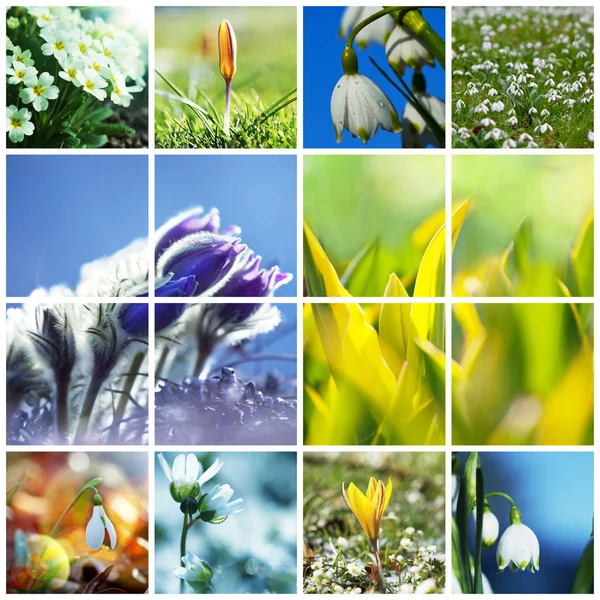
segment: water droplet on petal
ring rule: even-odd
[[[378,99],[377,104],[382,108],[384,108],[384,104],[383,101],[379,100]]]

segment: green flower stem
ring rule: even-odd
[[[95,487],[102,482],[102,478],[95,478],[85,483],[63,512],[54,526],[49,535],[50,538],[55,538],[56,535],[64,519],[73,506],[76,504],[80,497],[88,491],[91,490],[97,495],[98,491]]]
[[[186,545],[187,533],[189,529],[188,522],[188,517],[187,513],[184,513],[183,525],[181,534],[180,545],[180,566],[185,567],[184,563],[183,558],[186,554]],[[180,589],[179,593],[182,594],[184,593],[184,587],[185,583],[184,579],[180,579]]]
[[[410,30],[423,44],[433,55],[443,69],[445,69],[445,43],[424,18],[419,9],[413,9],[406,12],[400,19],[403,26]]]
[[[510,502],[512,508],[516,509],[517,508],[515,503],[512,498],[508,495],[504,493],[500,492],[491,492],[486,494],[485,494],[484,498],[486,499],[490,497],[495,496],[501,497],[505,499]]]

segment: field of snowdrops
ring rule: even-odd
[[[453,146],[461,148],[485,147],[492,148],[578,148],[593,147],[594,135],[594,80],[593,7],[479,7],[475,8],[456,8],[453,12],[453,57],[452,68]]]

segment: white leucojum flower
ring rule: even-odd
[[[365,48],[371,43],[378,43],[385,44],[395,24],[392,16],[388,14],[379,18],[359,31],[355,39],[359,48]],[[340,26],[340,37],[346,37],[353,30],[355,26],[382,9],[382,6],[372,6],[368,7],[352,6],[345,9]]]
[[[386,44],[386,56],[391,67],[402,76],[407,66],[418,72],[426,65],[435,66],[435,61],[432,54],[408,28],[396,24]]]
[[[440,146],[439,142],[433,133],[425,120],[413,105],[409,102],[406,103],[402,121],[403,131],[403,146],[406,148],[424,148],[430,145],[436,147]],[[445,105],[443,101],[435,96],[424,93],[416,92],[416,97],[440,126],[445,128]]]
[[[380,127],[394,133],[399,133],[402,128],[395,108],[385,93],[372,81],[367,77],[359,74],[357,69],[344,69],[345,73],[339,80],[334,89],[331,100],[331,113],[338,144],[342,139],[343,130],[347,129],[354,136],[360,138],[365,145],[376,133]]]
[[[539,542],[534,532],[528,527],[521,522],[521,516],[518,510],[514,506],[511,512],[511,524],[506,530],[501,537],[497,547],[497,561],[499,572],[509,566],[515,571],[519,569],[523,571],[529,569],[532,573],[539,569],[539,563],[540,551]]]

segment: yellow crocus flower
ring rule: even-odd
[[[389,502],[392,491],[392,483],[390,478],[385,486],[382,480],[377,481],[371,476],[366,495],[364,495],[357,486],[351,482],[347,491],[342,482],[342,496],[346,504],[360,523],[373,548],[377,548],[377,542],[381,525],[382,516]]]
[[[231,80],[236,72],[236,60],[237,46],[235,34],[232,25],[227,20],[223,20],[219,25],[218,34],[219,62],[219,68],[222,75],[225,80]]]

